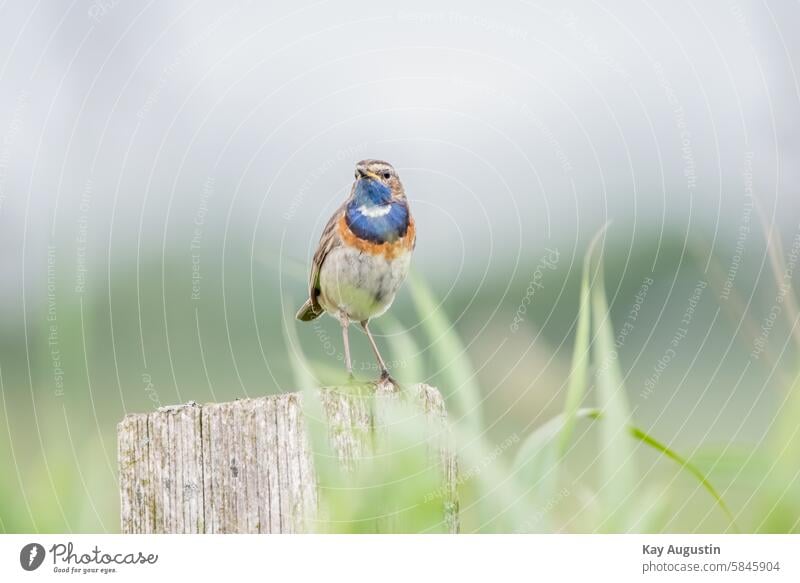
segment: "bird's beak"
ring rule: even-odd
[[[359,168],[357,169],[360,178],[370,178],[374,180],[380,180],[379,176],[376,174],[365,169]]]

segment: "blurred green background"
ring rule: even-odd
[[[231,265],[222,280],[220,253],[210,246],[204,261],[218,267],[204,270],[200,298],[192,300],[192,254],[139,268],[140,294],[137,298],[135,265],[114,266],[98,290],[79,295],[72,290],[73,272],[62,264],[49,284],[58,291],[55,313],[44,295],[31,308],[19,337],[4,334],[1,453],[4,466],[0,515],[4,531],[117,531],[118,519],[115,424],[124,414],[187,401],[221,401],[306,388],[295,381],[304,374],[317,375],[317,384],[334,382],[342,367],[339,326],[333,319],[297,326],[291,317],[304,292],[304,264],[288,265],[283,273],[296,297],[280,293],[278,265]],[[788,403],[797,355],[785,317],[778,318],[770,334],[769,346],[757,361],[751,358],[754,344],[745,327],[761,325],[754,315],[767,313],[777,289],[768,283],[753,287],[755,297],[744,315],[722,299],[712,277],[702,272],[705,256],[691,254],[678,243],[661,247],[653,270],[655,248],[639,247],[630,262],[620,263],[625,249],[607,243],[605,277],[618,352],[609,361],[622,371],[635,424],[692,461],[721,493],[743,531],[797,530],[797,461],[790,440],[776,441],[781,419],[796,430],[796,404]],[[596,427],[579,422],[560,472],[560,485],[550,503],[537,499],[538,480],[515,473],[512,461],[527,436],[560,414],[564,408],[578,314],[581,262],[571,269],[563,253],[539,276],[532,276],[546,253],[528,260],[529,272],[510,282],[506,300],[494,303],[455,288],[436,309],[446,327],[430,330],[430,313],[414,307],[409,290],[404,290],[388,317],[375,323],[394,376],[404,382],[427,382],[439,387],[449,401],[455,436],[465,435],[460,469],[468,478],[460,484],[464,530],[507,531],[515,527],[494,516],[495,505],[512,504],[501,486],[522,477],[519,494],[530,499],[529,516],[554,515],[536,520],[530,530],[601,531],[603,480]],[[651,531],[731,531],[731,522],[693,476],[658,452],[637,447],[635,493],[629,501],[642,521],[623,527]],[[685,318],[698,281],[708,282],[667,367],[655,372]],[[354,331],[356,371],[362,380],[377,376],[364,336]],[[379,514],[394,490],[388,480],[371,486],[391,492],[373,496],[371,508],[357,507],[350,516]],[[462,393],[479,388],[480,429],[472,428]],[[520,303],[533,280],[543,283],[514,327]],[[603,359],[592,363],[583,406],[596,402],[593,378]],[[487,297],[499,297],[505,284],[481,289]],[[756,284],[755,275],[741,270],[736,282]],[[421,484],[420,503],[431,487],[428,477]],[[448,290],[432,284],[437,303]],[[301,349],[286,346],[295,333]],[[415,490],[402,480],[404,497]],[[425,518],[435,524],[438,508]],[[429,286],[419,274],[417,286]]]
[[[594,532],[598,531],[783,532],[800,530],[797,284],[800,96],[793,78],[800,47],[798,5],[692,3],[653,7],[630,1],[611,8],[577,0],[551,7],[529,3],[411,2],[396,6],[364,2],[214,2],[32,4],[13,0],[0,6],[0,532],[115,532],[119,529],[115,425],[125,414],[188,401],[218,401],[297,390],[334,382],[342,368],[339,325],[330,318],[299,326],[292,317],[305,297],[310,259],[325,221],[348,193],[356,161],[381,157],[396,165],[410,198],[418,229],[414,284],[403,288],[389,314],[372,325],[395,376],[405,383],[428,382],[445,394],[461,461],[461,513],[464,532]],[[411,453],[348,478],[332,473],[323,496],[335,520],[323,530],[369,531],[369,517],[402,503],[411,509],[400,531],[440,530],[440,507]],[[356,370],[362,380],[378,376],[365,337],[353,329]],[[590,282],[582,288],[583,263],[593,237],[609,222],[589,268]]]

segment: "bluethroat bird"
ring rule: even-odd
[[[381,371],[381,381],[392,380],[368,326],[370,319],[380,316],[390,307],[400,286],[408,273],[416,239],[415,226],[404,190],[397,173],[391,164],[381,160],[367,159],[356,164],[355,179],[349,197],[334,213],[323,230],[318,247],[313,257],[309,283],[309,298],[298,311],[296,317],[302,321],[311,321],[326,312],[339,320],[342,327],[345,362],[348,374],[353,378],[348,333],[350,321],[358,322],[366,333]]]

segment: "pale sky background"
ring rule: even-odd
[[[776,216],[788,238],[796,229],[800,146],[800,95],[796,73],[800,42],[796,34],[799,3],[733,2],[619,2],[608,8],[592,2],[282,2],[140,2],[107,0],[46,3],[6,1],[0,36],[0,278],[17,292],[24,263],[29,283],[45,275],[47,244],[74,245],[85,232],[88,262],[117,262],[188,248],[199,212],[206,244],[212,235],[253,240],[253,255],[238,258],[259,265],[280,259],[305,265],[324,222],[349,188],[354,162],[363,157],[381,157],[397,165],[413,204],[420,232],[417,266],[430,276],[453,279],[540,254],[546,245],[585,249],[585,239],[607,220],[614,219],[614,236],[632,243],[666,233],[700,233],[728,258],[743,211],[746,167],[752,167],[753,191],[770,217]]]
[[[45,530],[114,531],[117,521],[116,423],[124,414],[187,401],[208,402],[297,390],[310,384],[292,363],[305,362],[323,387],[343,369],[339,325],[332,317],[297,325],[293,315],[305,298],[310,258],[325,222],[347,195],[358,159],[385,158],[399,169],[416,217],[418,237],[414,263],[472,362],[487,429],[494,443],[525,434],[561,413],[570,375],[581,263],[591,237],[610,220],[605,280],[620,367],[636,424],[692,461],[726,459],[712,480],[734,510],[745,509],[759,524],[774,501],[786,482],[763,475],[779,415],[792,422],[784,391],[797,373],[796,320],[785,282],[775,285],[753,199],[795,251],[789,281],[800,273],[800,1],[733,0],[584,2],[504,1],[286,1],[0,0],[0,409],[0,468],[15,468],[0,477],[0,530]],[[411,285],[403,287],[390,314],[375,323],[378,344],[400,380],[438,385],[456,424],[465,372],[452,340],[412,307]],[[641,501],[663,497],[673,530],[728,528],[706,492],[686,475],[673,486],[675,467],[647,454]],[[594,474],[596,434],[575,432],[575,466]],[[358,378],[378,376],[366,338],[351,331]],[[585,512],[585,492],[603,495],[590,478],[558,512]],[[543,257],[559,255],[557,270],[538,267]],[[603,403],[590,390],[585,403]],[[739,464],[748,450],[756,463]]]

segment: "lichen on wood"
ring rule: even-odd
[[[120,478],[121,526],[122,533],[291,533],[312,531],[319,507],[317,482],[301,394],[291,393],[222,403],[188,404],[161,408],[155,412],[128,415],[118,424],[118,455]],[[381,431],[382,399],[400,398],[399,390],[388,382],[371,388],[374,400],[348,390],[325,388],[318,392],[329,442],[343,468],[352,467],[371,451]],[[448,531],[458,532],[457,470],[455,454],[449,442],[443,398],[436,389],[422,384],[411,387],[411,399],[427,419],[430,430],[425,438],[441,472],[442,517]]]

